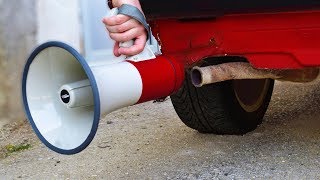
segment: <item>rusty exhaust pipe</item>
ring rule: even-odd
[[[259,69],[254,68],[250,63],[244,62],[232,62],[230,63],[225,63],[211,66],[201,67],[195,66],[191,71],[191,79],[194,86],[199,87],[203,86],[203,85],[215,83],[229,80],[244,79],[272,79],[284,81],[299,82],[310,82],[314,80],[318,77],[319,73],[319,68],[291,69],[281,70]]]

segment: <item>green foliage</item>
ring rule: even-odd
[[[26,150],[30,148],[31,148],[31,144],[26,144],[12,145],[10,144],[5,147],[8,153],[12,153],[21,151]]]
[[[20,143],[22,144],[15,145],[9,144],[4,147],[5,152],[5,156],[9,156],[10,154],[18,152],[29,149],[32,147],[31,144],[27,143]]]

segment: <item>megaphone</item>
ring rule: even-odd
[[[156,59],[138,62],[134,62],[129,60],[107,65],[94,65],[87,62],[77,51],[67,44],[60,42],[53,41],[42,44],[33,51],[27,61],[24,69],[22,81],[22,96],[26,115],[33,129],[41,141],[49,148],[57,153],[66,154],[75,154],[80,152],[86,148],[92,141],[97,131],[100,118],[111,112],[120,108],[152,100],[170,95],[181,87],[184,77],[184,67],[181,63],[163,55],[157,57]]]

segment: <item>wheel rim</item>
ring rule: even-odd
[[[267,94],[270,84],[270,79],[265,79],[249,80],[245,79],[247,80],[235,80],[234,79],[233,84],[235,95],[240,105],[245,111],[249,112],[253,112],[259,109],[264,103],[263,103]]]

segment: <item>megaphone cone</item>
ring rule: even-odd
[[[53,151],[63,154],[73,154],[78,153],[85,149],[92,141],[97,131],[100,117],[101,117],[117,109],[154,99],[170,95],[180,87],[184,78],[184,69],[181,64],[161,56],[156,59],[142,62],[135,62],[125,61],[109,65],[95,66],[90,66],[80,54],[71,47],[61,42],[48,42],[37,47],[33,52],[28,59],[23,73],[22,86],[22,95],[26,114],[35,132],[41,141]]]
[[[94,137],[98,127],[100,115],[100,99],[96,81],[92,71],[87,63],[79,53],[69,46],[63,43],[57,42],[48,42],[37,47],[33,52],[28,59],[23,73],[22,88],[22,95],[26,114],[33,128],[37,135],[44,144],[52,150],[62,154],[74,154],[80,152],[88,146]],[[91,88],[94,105],[75,108],[68,108],[61,101],[61,96],[59,91],[62,86],[69,83],[80,81],[85,79],[89,79]]]

